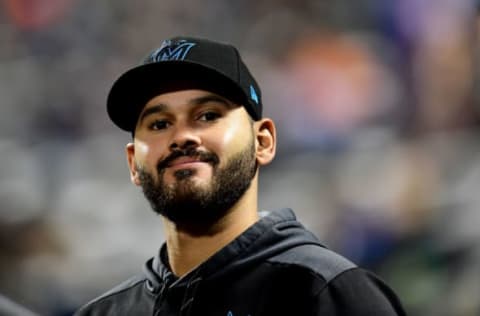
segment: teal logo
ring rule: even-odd
[[[167,40],[162,43],[161,47],[152,53],[147,60],[147,62],[155,62],[177,60],[184,60],[187,56],[192,47],[193,47],[197,44],[183,40],[174,42],[170,40]]]
[[[258,105],[259,103],[259,99],[255,89],[253,86],[254,85],[250,85],[250,96],[253,101]]]

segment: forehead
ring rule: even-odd
[[[142,112],[152,107],[157,107],[159,106],[163,109],[182,110],[187,106],[202,105],[208,103],[217,103],[225,106],[231,108],[238,106],[228,99],[214,93],[204,90],[192,89],[190,90],[184,90],[160,94],[150,99],[145,105]]]

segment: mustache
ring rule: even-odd
[[[199,151],[194,148],[188,148],[184,149],[179,149],[174,151],[164,159],[160,161],[157,165],[157,171],[159,172],[164,169],[168,167],[175,159],[182,157],[187,157],[197,159],[202,162],[210,163],[211,165],[215,166],[219,163],[219,159],[217,155],[211,152]]]

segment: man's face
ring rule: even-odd
[[[138,182],[141,186],[154,211],[177,223],[193,225],[213,223],[224,215],[248,189],[257,169],[253,125],[244,107],[236,105],[218,95],[202,90],[186,90],[163,94],[151,99],[143,109],[136,127],[134,147],[126,152],[133,158],[134,166],[138,175]]]

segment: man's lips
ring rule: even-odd
[[[177,167],[192,165],[192,166],[199,163],[205,163],[209,164],[213,167],[217,166],[219,162],[218,157],[213,153],[197,151],[193,148],[188,149],[176,151],[172,153],[157,165],[157,169],[159,173],[163,170],[167,168]]]
[[[205,162],[198,158],[185,156],[183,156],[176,159],[175,159],[169,163],[168,162],[167,168],[174,167],[179,167],[186,166],[198,163],[205,163]]]

